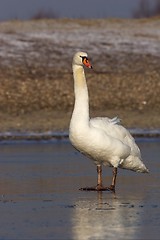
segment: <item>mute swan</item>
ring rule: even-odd
[[[129,131],[119,124],[119,119],[116,117],[112,119],[105,117],[98,117],[90,119],[89,114],[89,107],[88,90],[83,66],[85,66],[92,69],[87,53],[83,52],[78,52],[74,55],[72,64],[73,72],[74,82],[75,104],[70,123],[69,132],[69,137],[72,144],[76,149],[88,157],[92,159],[97,166],[97,186],[93,187],[81,188],[81,190],[92,190],[101,191],[108,190],[115,191],[116,180],[117,172],[117,167],[132,170],[137,172],[148,173],[149,171],[142,162],[141,155],[140,151],[134,139],[129,132]],[[110,187],[104,187],[102,184],[102,165],[113,167],[113,175],[112,182]]]

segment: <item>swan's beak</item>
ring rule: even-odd
[[[83,60],[83,64],[88,68],[92,69],[93,68],[90,62],[86,56]]]

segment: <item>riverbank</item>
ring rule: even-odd
[[[160,129],[160,51],[159,47],[160,33],[159,29],[160,19],[155,17],[154,19],[132,20],[69,20],[65,19],[61,20],[22,21],[0,22],[0,43],[1,41],[0,56],[1,63],[0,76],[1,85],[0,92],[0,132],[13,131],[17,131],[21,132],[28,131],[40,132],[51,131],[67,131],[74,103],[73,84],[71,65],[73,54],[78,50],[87,51],[91,59],[94,70],[86,70],[86,75],[89,89],[90,99],[91,116],[106,116],[110,117],[119,116],[122,120],[122,124],[129,128]]]

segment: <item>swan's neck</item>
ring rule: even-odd
[[[72,118],[76,119],[79,123],[81,120],[84,124],[89,122],[89,109],[88,90],[85,75],[84,70],[82,66],[73,65],[73,70],[74,84],[75,102],[74,109],[73,113]]]

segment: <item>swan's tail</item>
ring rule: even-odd
[[[144,173],[149,173],[149,170],[144,164],[140,158],[133,156],[130,155],[127,159],[125,159],[119,167],[122,168],[130,170],[137,172]]]

